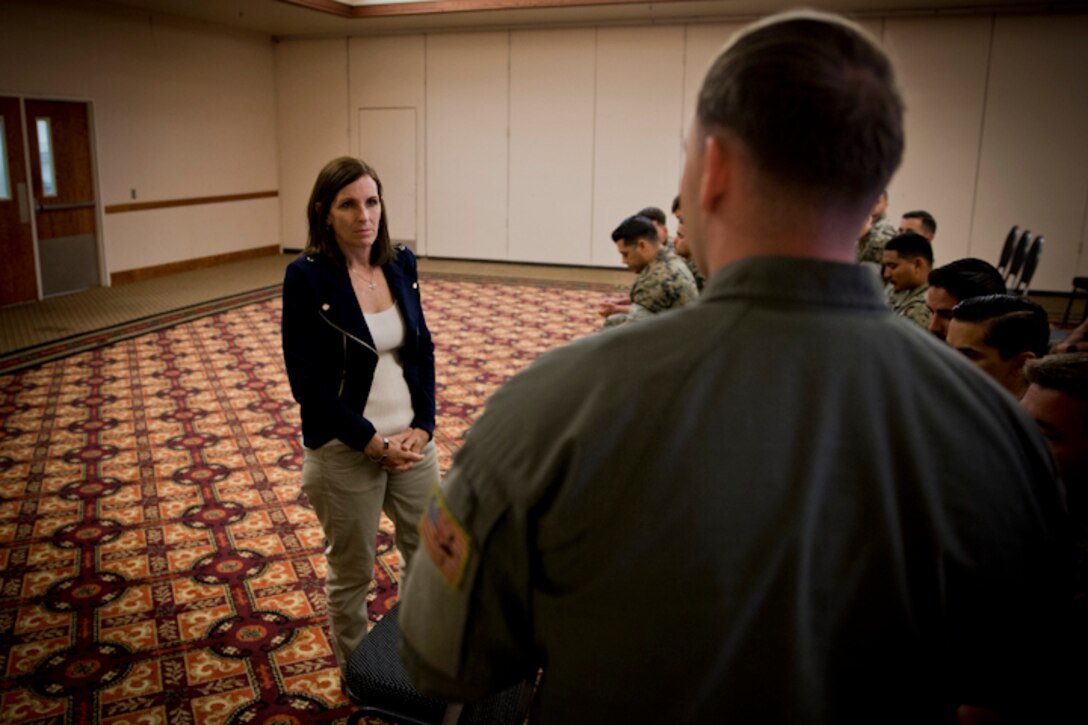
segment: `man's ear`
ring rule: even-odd
[[[731,171],[736,156],[728,143],[714,134],[707,134],[703,143],[704,163],[702,169],[702,177],[700,186],[699,203],[702,209],[707,212],[712,212],[717,206],[722,198],[728,191],[732,176]]]
[[[1013,360],[1017,370],[1022,371],[1028,361],[1036,358],[1037,357],[1034,352],[1028,351],[1022,351],[1014,356]]]
[[[926,260],[921,256],[917,256],[911,260],[911,263],[917,276],[919,276],[924,283],[928,277],[928,273],[926,271]]]

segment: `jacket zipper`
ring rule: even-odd
[[[342,334],[342,340],[343,358],[346,364],[347,348],[347,343],[348,337],[372,352],[377,356],[381,357],[376,349],[361,339],[344,330],[327,318],[323,311],[318,314],[326,323]],[[342,365],[340,384],[338,390],[338,397],[342,396],[347,374],[346,365]]]
[[[373,352],[377,356],[379,355],[378,351],[370,345],[356,336],[344,330],[327,318],[324,312],[319,312],[320,316],[325,322],[338,331],[347,338],[349,338]],[[346,339],[344,343],[346,353]]]

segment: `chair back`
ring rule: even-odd
[[[1013,225],[1006,238],[1001,251],[997,268],[1000,274],[1005,275],[1009,264],[1012,260],[1015,244],[1020,231],[1018,225]]]
[[[1001,257],[998,258],[998,270],[1003,275],[1009,267],[1009,262],[1013,261],[1013,250],[1016,246],[1016,237],[1019,236],[1019,226],[1013,223],[1013,227],[1005,237],[1005,242],[1001,247]]]
[[[1031,236],[1030,230],[1024,230],[1015,246],[1012,258],[1006,272],[1005,279],[1007,287],[1011,288],[1022,268],[1027,252]]]
[[[1042,235],[1037,235],[1026,254],[1020,274],[1014,286],[1010,291],[1011,294],[1026,295],[1032,278],[1038,266],[1042,251],[1045,239]]]

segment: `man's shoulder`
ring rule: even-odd
[[[885,218],[882,218],[874,222],[870,231],[870,236],[875,239],[885,242],[899,234],[899,229]]]
[[[921,306],[926,306],[926,293],[928,289],[928,285],[923,283],[922,285],[896,292],[894,298],[898,306],[902,308],[907,308]]]
[[[624,325],[601,331],[546,352],[504,385],[493,398],[498,402],[508,395],[538,397],[549,407],[573,405],[580,406],[594,398],[593,391],[604,388],[620,391],[623,387],[616,385],[615,370],[630,369],[630,382],[635,386],[641,381],[660,381],[677,355],[683,356],[690,351],[692,357],[697,359],[696,345],[703,344],[691,331],[700,327],[700,323],[682,314],[682,310],[670,315],[648,315],[636,325]],[[667,350],[668,354],[650,355],[648,349]],[[631,370],[631,362],[638,358],[641,362]]]
[[[684,286],[689,285],[694,286],[695,281],[691,271],[681,257],[669,252],[658,256],[648,265],[645,282],[657,285],[667,285],[671,284]]]
[[[688,269],[685,259],[673,252],[669,252],[666,256],[664,262],[674,273],[684,276],[683,272]]]

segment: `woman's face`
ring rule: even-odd
[[[334,199],[326,220],[333,230],[338,245],[345,253],[352,249],[368,249],[376,239],[380,225],[382,209],[376,183],[370,176],[363,176],[340,190]]]

